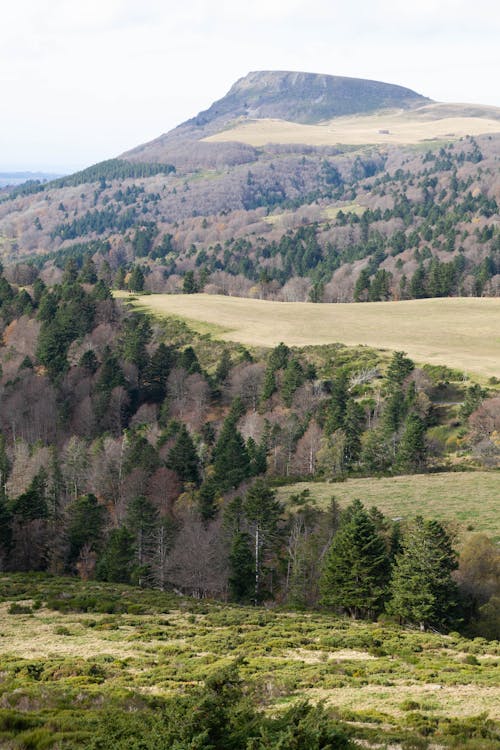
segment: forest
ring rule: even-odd
[[[368,348],[350,349],[341,345],[295,350],[281,344],[270,350],[252,350],[195,333],[176,318],[161,323],[113,299],[108,282],[109,268],[87,256],[80,269],[75,259],[67,259],[61,283],[48,288],[39,275],[25,288],[0,277],[0,294],[3,325],[0,463],[1,565],[5,571],[40,571],[181,592],[186,595],[247,604],[269,602],[303,608],[325,608],[358,619],[374,619],[381,615],[422,628],[457,629],[498,638],[498,551],[493,540],[483,535],[462,536],[434,519],[391,519],[359,500],[341,508],[335,498],[335,482],[354,476],[382,476],[497,465],[500,409],[495,387],[462,381],[462,374],[445,367],[418,367],[403,351],[385,355]],[[310,491],[299,492],[285,505],[277,499],[276,488],[301,478],[331,480],[333,497],[328,508],[319,507]],[[437,405],[452,393],[458,405],[443,413]]]

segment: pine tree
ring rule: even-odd
[[[251,476],[251,468],[250,459],[243,438],[236,427],[236,421],[231,414],[226,419],[214,449],[214,473],[213,478],[220,492],[236,487],[245,479]]]
[[[425,520],[419,516],[405,530],[401,543],[401,552],[396,558],[390,587],[391,598],[387,606],[389,613],[397,616],[403,621],[419,625],[422,631],[429,627],[446,628],[453,624],[456,617],[458,596],[456,585],[452,578],[452,572],[458,567],[457,558],[449,536],[441,524],[434,520]]]
[[[184,482],[191,482],[195,484],[199,484],[199,464],[198,457],[194,443],[185,425],[183,423],[179,430],[175,444],[170,450],[167,461],[167,466],[178,474],[179,478]]]
[[[255,564],[251,549],[251,540],[248,534],[238,530],[233,537],[229,557],[229,576],[228,580],[229,586],[230,596],[233,601],[244,603],[250,602],[255,592]]]
[[[358,500],[347,511],[339,530],[334,538],[328,554],[320,584],[323,604],[346,611],[354,618],[373,616],[380,611],[386,594],[389,571],[389,565],[385,542],[377,530],[370,516]]]
[[[338,375],[334,379],[331,390],[331,396],[327,406],[325,425],[325,434],[330,435],[336,431],[343,428],[348,399],[348,382],[347,375],[344,371],[340,371]]]
[[[346,466],[349,467],[359,459],[361,448],[361,436],[365,419],[364,409],[354,399],[350,398],[347,403],[344,421],[344,431],[346,439],[345,444],[345,458]]]
[[[396,467],[400,472],[411,473],[421,471],[425,468],[427,448],[426,449],[425,434],[426,430],[425,423],[417,414],[410,414],[406,420],[404,430],[396,454]]]
[[[104,554],[99,561],[97,567],[97,575],[98,579],[117,583],[130,583],[136,551],[134,547],[134,535],[125,527],[124,526],[112,530],[107,541]]]
[[[254,553],[254,600],[256,604],[261,600],[263,594],[262,577],[265,557],[272,549],[278,533],[278,522],[283,509],[277,499],[275,491],[271,490],[266,481],[258,478],[247,493],[243,505],[244,514],[252,530]]]

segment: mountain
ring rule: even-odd
[[[478,105],[436,103],[404,87],[373,81],[305,73],[261,70],[238,80],[221,100],[169,132],[126,153],[46,184],[32,181],[0,194],[0,251],[4,265],[30,259],[52,280],[57,280],[68,257],[81,266],[89,252],[99,267],[106,261],[110,280],[119,272],[119,277],[142,265],[146,286],[150,291],[178,291],[184,288],[271,298],[324,301],[374,300],[432,296],[500,294],[500,181],[497,174],[500,151],[500,109]],[[28,279],[31,273],[23,270],[19,278]]]
[[[311,73],[280,71],[259,71],[250,73],[236,82],[225,96],[169,133],[125,153],[123,158],[147,160],[162,160],[174,157],[173,149],[183,140],[196,141],[225,129],[235,120],[250,119],[277,118],[292,122],[312,124],[342,116],[367,113],[389,108],[405,110],[428,104],[431,100],[401,86],[361,79]]]

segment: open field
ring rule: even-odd
[[[334,145],[395,144],[399,145],[423,143],[435,140],[453,140],[464,136],[496,133],[500,132],[499,109],[492,107],[474,107],[470,105],[452,105],[431,104],[414,110],[386,111],[368,115],[358,115],[339,117],[320,124],[302,124],[270,118],[237,122],[232,127],[205,139],[210,142],[239,141],[259,148],[269,143],[291,144],[298,143],[316,146]]]
[[[284,612],[209,603],[112,584],[84,583],[71,579],[3,574],[0,578],[0,634],[2,661],[0,688],[0,743],[11,736],[5,730],[22,724],[22,715],[55,733],[78,729],[82,737],[109,717],[108,711],[148,711],[150,704],[143,702],[181,695],[233,660],[243,658],[239,672],[264,709],[276,712],[298,699],[322,700],[355,735],[375,747],[448,747],[446,736],[450,721],[477,723],[477,731],[498,731],[482,714],[499,721],[498,672],[500,645],[496,642],[406,630],[390,624],[357,623],[322,613]],[[392,745],[394,738],[420,737],[419,744]],[[15,744],[15,747],[46,748],[52,744]],[[496,743],[483,740],[482,750],[494,748]]]
[[[299,493],[306,489],[310,491],[311,497],[316,499],[319,505],[326,507],[333,495],[342,507],[359,498],[368,508],[375,505],[387,516],[407,518],[420,514],[426,517],[456,522],[460,528],[483,532],[500,540],[500,472],[451,472],[449,473],[413,475],[393,477],[352,479],[339,483],[314,482],[300,483],[280,488],[278,494],[282,502],[287,502],[291,495]]]
[[[216,337],[249,345],[271,347],[283,342],[291,346],[319,345],[337,342],[349,345],[363,344],[374,348],[405,351],[418,363],[442,364],[486,378],[500,375],[500,298],[446,298],[389,302],[334,304],[288,303],[215,295],[195,294],[191,295],[132,295],[138,306],[153,313],[177,316],[189,320],[192,327],[203,333],[210,332]],[[121,293],[116,296],[127,297]]]

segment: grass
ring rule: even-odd
[[[456,522],[459,528],[485,533],[500,540],[500,519],[499,508],[500,486],[500,472],[458,472],[401,476],[397,477],[350,479],[342,483],[311,482],[300,483],[279,488],[278,497],[285,503],[289,502],[290,497],[307,489],[318,504],[326,507],[333,495],[343,507],[358,498],[368,507],[375,505],[387,516],[409,518],[418,514],[447,521]]]
[[[278,119],[267,118],[236,123],[232,129],[228,129],[204,139],[210,142],[238,141],[257,147],[272,143],[288,144],[297,143],[316,146],[341,144],[352,145],[379,144],[415,144],[444,139],[451,141],[464,136],[499,132],[498,108],[480,108],[477,112],[465,109],[463,105],[446,105],[432,104],[413,110],[385,111],[367,115],[356,115],[340,117],[320,124],[301,124]]]
[[[161,295],[135,295],[135,304],[157,315],[176,316],[187,320],[193,329],[219,338],[254,346],[272,347],[282,341],[291,346],[319,345],[337,342],[352,346],[361,344],[380,349],[403,350],[418,363],[443,364],[486,379],[500,374],[500,298],[451,298],[369,303],[335,304],[287,303],[214,295]]]
[[[268,710],[275,711],[298,699],[323,700],[356,736],[384,742],[405,733],[415,733],[415,710],[424,724],[465,720],[483,714],[500,721],[497,678],[500,661],[500,643],[406,630],[390,624],[352,622],[323,613],[284,612],[203,602],[125,586],[19,574],[0,575],[0,640],[2,655],[0,690],[0,746],[2,710],[8,708],[18,716],[50,722],[50,726],[64,732],[64,722],[75,704],[79,727],[83,733],[108,710],[147,710],[141,701],[179,695],[235,659],[242,657],[241,673],[248,687]],[[119,602],[122,611],[111,613],[96,612],[90,602]],[[13,603],[32,607],[32,613],[8,614]]]

